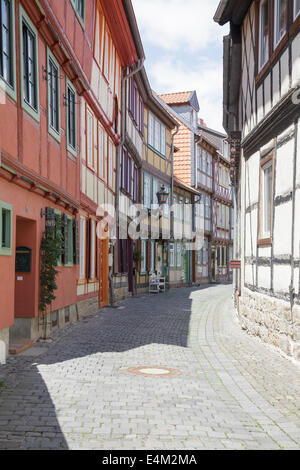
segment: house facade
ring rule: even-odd
[[[57,329],[108,302],[108,267],[109,261],[108,240],[97,240],[96,228],[103,215],[97,213],[97,207],[104,202],[115,203],[117,150],[120,140],[120,116],[121,74],[122,68],[131,66],[138,60],[126,14],[126,1],[109,2],[104,0],[92,2],[69,0],[56,2],[23,0],[1,0],[1,37],[6,39],[0,43],[0,213],[0,230],[1,234],[0,263],[1,283],[0,340],[4,341],[8,351],[9,343],[28,343]],[[50,232],[55,239],[59,231],[62,241],[62,248],[55,267],[57,271],[55,298],[42,312],[40,307],[43,278],[41,268],[43,264],[42,241]]]
[[[226,141],[227,136],[210,129],[198,118],[199,106],[196,93],[192,91],[169,94],[159,96],[169,111],[177,121],[179,130],[174,139],[175,145],[178,149],[174,157],[174,175],[187,185],[198,191],[201,196],[201,204],[195,207],[195,216],[200,218],[203,222],[203,246],[193,255],[193,283],[200,284],[210,282],[221,282],[230,280],[231,276],[230,270],[231,220],[230,214],[232,205],[231,184],[229,177],[229,161],[227,157]]]
[[[232,179],[236,184],[235,195],[236,203],[237,227],[233,257],[241,263],[241,270],[235,273],[235,283],[238,299],[237,303],[241,325],[246,331],[277,347],[298,360],[300,356],[300,331],[299,327],[300,309],[299,258],[300,237],[299,140],[299,122],[300,34],[300,6],[297,0],[275,1],[263,0],[237,2],[221,1],[214,19],[221,25],[230,22],[230,34],[224,38],[224,125],[231,141]]]

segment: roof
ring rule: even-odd
[[[221,0],[219,4],[216,12],[214,16],[214,21],[222,25],[223,25],[230,21],[235,25],[240,25],[247,12],[247,11],[253,0],[239,0],[238,2],[235,0]]]
[[[159,95],[164,102],[169,105],[188,104],[186,103],[190,104],[198,113],[199,109],[200,109],[196,91],[183,91],[185,92],[180,92],[165,94],[161,94]]]
[[[200,130],[201,128],[203,138],[207,141],[214,147],[220,151],[222,151],[222,144],[223,140],[227,138],[227,135],[211,129],[204,126],[199,126]]]
[[[201,193],[200,191],[192,187],[181,180],[178,177],[174,176],[174,185],[190,192],[194,194],[200,195]]]

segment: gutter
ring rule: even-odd
[[[178,134],[179,130],[179,126],[177,123],[175,132],[172,136],[171,153],[171,200],[169,201],[170,205],[171,208],[173,207],[174,191],[174,139],[177,134]],[[171,218],[171,239],[173,239],[174,235],[174,211],[171,209],[170,216]]]

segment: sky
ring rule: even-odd
[[[181,91],[196,90],[200,107],[199,117],[203,119],[209,127],[224,132],[222,124],[223,70],[223,36],[228,33],[227,27],[221,27],[212,20],[220,0],[132,0],[146,56],[145,66],[152,89],[159,93],[171,93]]]

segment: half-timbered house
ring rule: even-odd
[[[230,21],[230,34],[224,38],[224,126],[231,140],[232,176],[237,183],[236,192],[236,208],[238,227],[235,243],[234,258],[241,262],[241,270],[235,274],[239,314],[242,327],[296,358],[300,359],[300,274],[300,175],[299,134],[300,24],[300,3],[296,0],[227,1],[222,0],[215,15],[215,19],[221,26]]]

